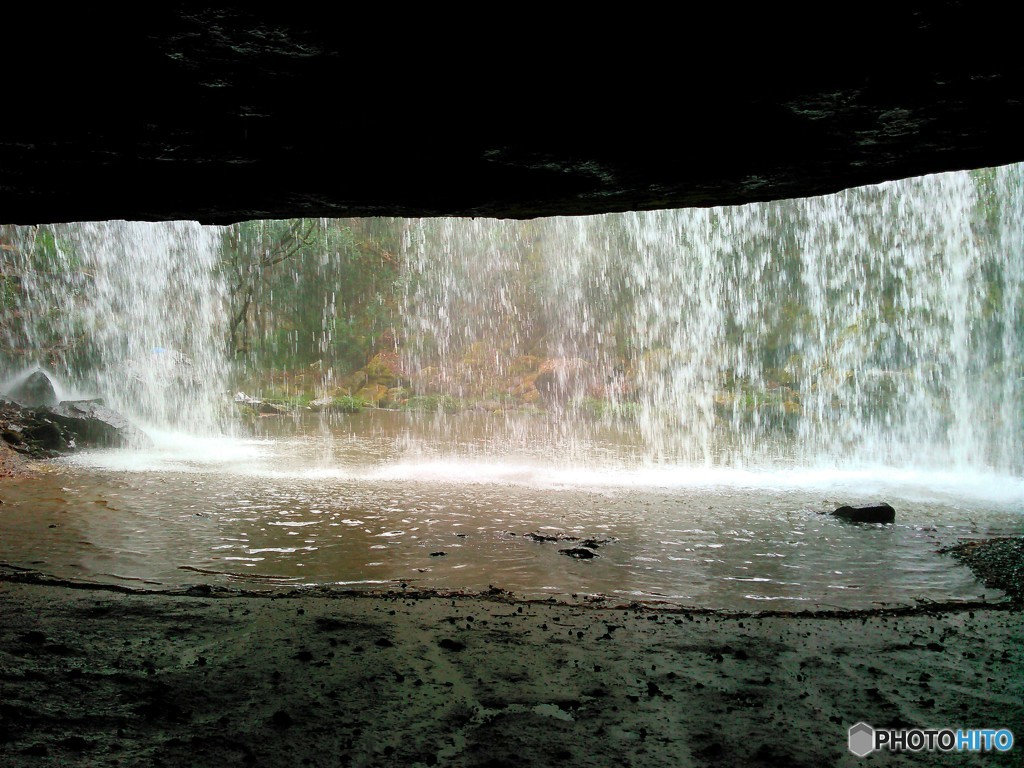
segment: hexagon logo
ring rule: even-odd
[[[863,722],[859,722],[848,729],[848,747],[850,752],[859,757],[863,757],[874,751],[874,728]]]

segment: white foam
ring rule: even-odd
[[[423,460],[398,459],[384,463],[328,463],[310,455],[311,444],[294,441],[191,436],[180,433],[150,430],[153,446],[139,450],[106,450],[83,452],[64,461],[74,466],[128,472],[185,472],[214,473],[311,482],[396,482],[509,485],[555,489],[761,490],[766,492],[809,491],[842,496],[845,503],[869,502],[883,496],[918,502],[975,502],[1013,509],[1024,505],[1024,478],[972,469],[899,468],[888,466],[839,466],[738,468],[721,466],[665,464],[631,466],[624,464],[561,465],[511,458],[504,460],[447,459]]]
[[[372,474],[376,479],[473,483],[498,483],[557,488],[580,488],[749,489],[784,492],[789,490],[843,492],[848,500],[863,496],[867,501],[887,492],[912,501],[974,500],[1001,505],[1024,504],[1024,478],[972,470],[957,472],[944,469],[910,469],[876,466],[845,469],[836,467],[740,469],[727,467],[670,465],[639,467],[561,467],[497,462],[429,461],[395,463],[376,469]]]
[[[149,472],[216,471],[247,474],[256,470],[274,455],[274,441],[225,437],[199,437],[176,432],[147,428],[146,433],[152,440],[152,446],[136,449],[112,449],[81,452],[64,460],[68,464],[81,467],[133,472]]]

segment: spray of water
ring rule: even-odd
[[[550,418],[544,427],[551,457],[574,456],[594,432],[581,419],[599,403],[600,424],[627,423],[641,436],[638,452],[647,462],[742,466],[884,465],[1022,472],[1024,468],[1024,389],[1021,342],[1024,325],[1024,191],[1021,165],[978,172],[946,174],[858,189],[826,197],[724,209],[678,210],[520,222],[458,219],[410,221],[405,235],[407,368],[428,373],[417,382],[426,391],[440,386],[456,397],[488,397],[483,388],[542,361],[537,385]],[[517,412],[505,416],[504,429],[512,443],[538,428]]]
[[[224,350],[225,306],[223,286],[216,272],[220,230],[189,222],[155,223],[113,221],[21,229],[15,253],[20,256],[19,345],[49,358],[35,361],[52,372],[61,384],[79,397],[102,397],[108,405],[145,424],[205,433],[220,429],[228,367]]]
[[[674,210],[519,222],[477,219],[412,220],[405,225],[401,283],[404,287],[402,350],[415,391],[473,403],[482,413],[469,440],[454,440],[456,420],[441,408],[408,432],[407,448],[488,457],[516,454],[569,464],[600,463],[610,442],[629,463],[750,468],[890,466],[1024,474],[1024,166],[898,181],[825,197],[723,209]],[[228,297],[218,265],[224,231],[183,222],[160,224],[109,222],[22,230],[14,252],[24,254],[15,316],[2,330],[20,329],[22,347],[48,351],[47,365],[78,393],[101,395],[112,406],[152,426],[209,434],[221,431],[229,367],[225,355]],[[324,304],[323,339],[336,319],[333,300]]]

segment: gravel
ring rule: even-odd
[[[1003,590],[1016,602],[1024,602],[1024,537],[1006,537],[980,541],[970,541],[942,549],[942,553],[949,554],[970,568],[986,586]]]

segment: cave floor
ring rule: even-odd
[[[614,608],[516,601],[505,595],[256,596],[241,594],[142,594],[0,580],[0,764],[7,766],[304,766],[544,766],[860,765],[847,748],[847,729],[860,720],[879,727],[1009,728],[1024,740],[1024,623],[1019,607],[930,605],[918,609],[787,616],[663,610],[640,606]],[[871,755],[871,764],[1024,765],[1024,745],[1004,753]]]

